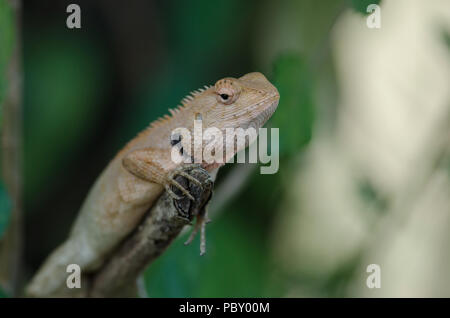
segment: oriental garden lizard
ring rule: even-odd
[[[220,154],[224,159],[216,162],[205,161],[196,154],[196,147],[205,148],[205,142],[201,142],[199,146],[182,139],[181,135],[173,134],[177,129],[182,128],[192,133],[195,139],[195,122],[201,121],[203,129],[214,127],[223,132],[230,128],[255,128],[257,132],[272,115],[278,105],[279,92],[261,73],[253,72],[238,78],[225,78],[218,81],[213,85],[193,92],[184,99],[178,108],[170,110],[170,114],[153,122],[150,126],[133,139],[115,156],[95,182],[83,204],[67,240],[54,251],[44,263],[27,288],[27,294],[31,296],[41,296],[50,295],[66,283],[66,266],[70,264],[78,264],[84,273],[92,272],[99,268],[111,251],[136,227],[143,216],[153,205],[165,190],[175,199],[180,199],[180,195],[192,199],[190,194],[174,177],[181,176],[196,184],[196,180],[179,168],[187,164],[198,164],[208,172],[213,173],[239,151],[248,146],[248,142],[237,146],[233,138],[232,153]],[[183,160],[180,162],[172,158],[174,149]],[[205,219],[197,215],[197,228]],[[229,140],[221,140],[222,145],[226,144]]]

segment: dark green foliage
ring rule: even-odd
[[[54,177],[59,177],[67,164],[80,145],[89,136],[89,132],[95,128],[95,121],[101,110],[98,103],[103,93],[107,79],[104,75],[104,64],[98,48],[95,44],[84,38],[69,37],[63,33],[53,33],[42,30],[43,36],[36,41],[28,42],[24,62],[24,69],[26,73],[24,89],[24,104],[25,116],[24,120],[25,176],[25,193],[33,197],[39,193],[46,193],[44,184]]]
[[[280,155],[293,155],[311,140],[314,120],[313,85],[313,77],[306,62],[302,59],[300,55],[292,53],[284,55],[278,58],[275,63],[274,74],[273,78],[274,84],[278,89],[280,94],[280,102],[277,110],[271,120],[271,126],[276,127],[280,129]]]
[[[13,45],[14,39],[14,30],[12,9],[4,0],[0,0],[0,126],[1,128],[2,116],[2,103],[4,99],[6,90],[6,75],[7,67],[10,57]]]
[[[267,264],[267,257],[262,242],[255,241],[257,236],[254,227],[243,223],[238,214],[246,212],[237,210],[231,213],[227,213],[224,217],[215,218],[212,223],[207,226],[207,253],[203,256],[199,256],[199,240],[198,236],[188,247],[183,245],[186,235],[180,238],[153,264],[149,268],[146,273],[146,284],[149,296],[154,297],[258,297],[268,296],[264,285],[266,281],[265,277],[269,274]]]
[[[356,11],[366,15],[370,13],[371,12],[367,12],[367,7],[371,4],[375,4],[379,5],[381,1],[382,0],[350,0],[350,4],[352,8]]]
[[[12,205],[11,201],[4,185],[0,182],[0,239],[1,239],[9,223]]]
[[[0,285],[0,298],[7,298],[8,296],[1,287]]]
[[[4,0],[0,0],[0,128],[2,125],[2,117],[3,105],[7,85],[6,76],[7,68],[11,54],[14,40],[14,34],[13,15],[11,7]],[[9,223],[11,211],[11,201],[4,185],[0,179],[0,239],[1,239]],[[0,291],[0,298],[1,296],[1,289]]]

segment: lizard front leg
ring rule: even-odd
[[[201,186],[201,182],[182,170],[181,166],[178,165],[172,161],[169,149],[147,148],[135,150],[125,156],[122,161],[124,168],[132,174],[146,181],[163,185],[171,197],[177,200],[181,199],[181,197],[174,193],[170,187],[173,186],[181,191],[185,196],[194,201],[194,197],[174,178],[178,175],[181,176],[198,185]]]
[[[195,201],[194,198],[185,187],[180,184],[181,180],[177,176],[183,177],[190,181],[202,189],[202,183],[185,171],[191,166],[198,168],[198,164],[188,164],[178,165],[173,162],[168,154],[168,151],[163,149],[145,148],[130,152],[123,158],[122,163],[126,170],[138,177],[144,180],[164,185],[166,190],[171,197],[176,200],[181,200],[182,198],[172,191],[171,186],[174,186],[189,198],[190,200]],[[200,246],[201,256],[205,253],[206,238],[205,237],[205,226],[209,221],[206,210],[206,206],[210,198],[210,196],[206,201],[201,211],[197,216],[197,220],[193,231],[186,244],[189,244],[193,239],[198,231],[201,230],[201,241]],[[179,183],[176,179],[180,181]]]

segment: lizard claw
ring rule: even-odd
[[[203,190],[202,183],[194,177],[187,173],[183,171],[177,171],[173,174],[178,175],[179,175],[185,178],[199,186]]]
[[[190,200],[195,201],[195,198],[190,194],[188,190],[185,189],[182,185],[172,178],[169,178],[169,180],[167,184],[166,183],[165,188],[168,193],[173,199],[178,200],[182,199],[182,196],[179,196],[173,192],[170,186],[172,185],[174,186],[181,191],[184,195],[190,199]]]
[[[175,177],[178,176],[184,177],[184,178],[193,183],[202,189],[203,189],[202,184],[199,180],[192,176],[188,173],[182,170],[182,168],[180,167],[170,172],[168,176],[168,181],[165,186],[166,191],[167,191],[172,198],[176,200],[179,200],[183,197],[181,197],[176,194],[171,190],[171,186],[173,186],[182,192],[185,196],[189,198],[190,200],[195,201],[195,198],[191,195],[187,189],[183,187],[180,183],[175,180]]]

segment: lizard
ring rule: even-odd
[[[173,133],[178,127],[184,127],[193,133],[195,120],[201,120],[203,128],[216,127],[222,132],[229,128],[254,128],[258,131],[272,115],[278,106],[279,98],[279,91],[260,72],[252,72],[238,78],[228,77],[219,80],[213,85],[194,91],[185,97],[177,108],[169,110],[170,114],[156,120],[124,146],[109,163],[94,183],[83,203],[68,237],[45,261],[27,287],[26,293],[31,296],[50,295],[65,284],[67,264],[78,264],[84,273],[92,272],[100,267],[109,253],[138,225],[143,216],[152,206],[165,190],[175,199],[181,198],[172,189],[191,199],[192,197],[175,178],[179,174],[193,182],[197,181],[179,169],[184,163],[175,163],[170,153],[179,140],[174,140]],[[230,157],[219,163],[208,163],[200,160],[201,167],[214,174]],[[240,151],[239,145],[233,145],[233,155]],[[185,156],[182,147],[178,146],[180,153]],[[240,149],[249,146],[247,142]]]

